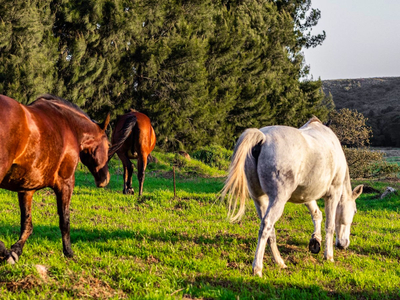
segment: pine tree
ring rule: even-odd
[[[133,107],[148,114],[153,121],[159,141],[159,145],[164,148],[183,148],[189,149],[195,146],[207,143],[210,137],[209,132],[216,125],[212,111],[211,102],[207,87],[207,75],[205,65],[206,50],[208,45],[209,26],[212,26],[210,12],[212,8],[210,2],[206,1],[142,1],[139,6],[136,2],[129,6],[129,11],[136,15],[140,23],[132,32],[131,39],[132,43],[125,58],[124,64],[126,73],[131,72],[132,76],[128,83],[131,88],[130,98]]]
[[[319,14],[313,13],[308,17],[305,12],[311,8],[303,3],[310,1],[301,1],[293,5],[289,5],[289,1],[284,1],[288,6],[278,5],[274,2],[268,1],[243,0],[219,3],[216,31],[210,41],[210,62],[222,62],[222,64],[209,63],[210,89],[214,83],[218,94],[217,98],[222,107],[227,108],[226,116],[227,122],[221,123],[223,130],[219,133],[225,133],[223,144],[228,147],[232,146],[234,142],[244,129],[251,127],[259,127],[276,124],[299,126],[315,113],[324,120],[329,110],[322,105],[324,95],[321,89],[322,83],[318,81],[301,81],[301,77],[307,75],[308,69],[303,63],[302,48],[322,41],[324,37],[316,38],[304,32],[314,25],[319,18]],[[307,19],[305,23],[300,23],[303,18]],[[286,7],[293,9],[287,12]],[[314,23],[308,19],[314,19]]]
[[[321,44],[325,37],[325,33],[313,37],[310,29],[316,24],[321,15],[319,11],[311,8],[311,0],[280,0],[272,1],[242,0],[238,1],[114,0],[85,1],[81,0],[54,0],[10,1],[0,0],[0,92],[27,103],[43,93],[53,93],[77,104],[95,118],[102,119],[107,112],[112,112],[113,118],[131,108],[144,112],[151,117],[161,147],[168,149],[184,148],[188,150],[212,143],[231,147],[244,128],[280,124],[299,126],[313,114],[323,119],[327,116],[326,98],[321,89],[322,81],[303,81],[308,72],[301,49]]]
[[[105,0],[94,1],[73,0],[69,1],[56,1],[53,8],[56,13],[56,19],[53,33],[60,39],[59,46],[60,56],[57,64],[62,89],[58,93],[86,110],[92,115],[102,118],[106,112],[112,112],[114,118],[117,113],[114,108],[118,105],[118,96],[127,89],[124,76],[120,71],[122,57],[126,52],[127,42],[125,36],[127,19],[125,15],[123,2],[118,0],[109,1]]]
[[[54,20],[54,14],[51,10],[51,0],[34,0],[30,1],[18,0],[10,1],[0,0],[0,93],[5,94],[18,100],[24,103],[28,103],[32,101],[41,94],[52,92],[57,89],[57,71],[56,67],[57,51],[57,40],[52,33],[52,28]]]

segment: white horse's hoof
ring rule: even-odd
[[[321,240],[320,240],[317,238],[311,238],[309,244],[309,251],[314,254],[318,254],[320,252],[321,244]]]
[[[285,263],[281,263],[280,265],[279,263],[279,267],[282,269],[284,269],[288,268],[286,264]]]
[[[262,269],[256,268],[253,269],[253,274],[254,276],[258,276],[258,277],[262,278]]]

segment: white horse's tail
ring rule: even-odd
[[[248,190],[247,181],[245,173],[245,163],[246,159],[251,153],[252,148],[258,144],[265,142],[265,136],[259,129],[253,128],[245,130],[239,138],[234,151],[229,169],[229,173],[223,189],[221,191],[220,199],[224,201],[226,194],[228,197],[228,217],[232,223],[233,222],[241,219],[245,211],[245,202],[248,195]],[[236,207],[239,200],[239,209],[235,216]]]

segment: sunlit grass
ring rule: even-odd
[[[226,208],[215,199],[223,184],[223,179],[206,176],[188,176],[177,170],[177,198],[174,198],[172,177],[169,173],[171,165],[167,164],[164,173],[149,168],[146,179],[143,198],[123,195],[121,170],[119,165],[113,166],[111,184],[105,189],[97,189],[90,174],[81,169],[77,174],[76,186],[71,204],[71,239],[75,257],[69,260],[63,256],[55,199],[51,190],[40,191],[35,194],[33,208],[34,234],[29,238],[20,261],[14,266],[0,265],[0,294],[3,299],[74,299],[79,298],[182,299],[369,299],[391,299],[400,298],[399,288],[400,284],[400,196],[393,195],[384,200],[377,199],[375,194],[363,194],[358,201],[358,212],[354,220],[350,248],[345,251],[335,250],[335,263],[324,262],[322,252],[315,256],[308,251],[308,244],[313,228],[308,210],[303,205],[287,204],[283,215],[276,225],[278,246],[289,269],[281,270],[273,264],[267,250],[264,260],[263,278],[252,277],[251,266],[256,246],[259,223],[253,204],[249,201],[246,214],[239,224],[231,224],[226,219]],[[16,193],[0,190],[0,239],[9,247],[17,240],[19,233],[19,207]],[[47,279],[42,279],[34,266],[43,264],[48,270]],[[388,183],[369,182],[382,192]],[[135,177],[134,186],[137,190],[137,181]]]

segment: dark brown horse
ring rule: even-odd
[[[150,153],[154,149],[156,142],[156,138],[154,130],[149,119],[145,114],[131,110],[131,111],[117,118],[115,127],[112,136],[112,146],[109,151],[109,160],[116,153],[123,163],[124,171],[124,183],[123,194],[134,194],[134,190],[132,186],[132,178],[133,168],[130,159],[137,159],[137,163],[139,187],[139,196],[141,196],[143,192],[143,184],[145,177],[145,171]]]
[[[59,219],[59,226],[62,234],[63,250],[64,254],[69,257],[73,256],[70,239],[70,214],[69,207],[75,181],[74,173],[79,160],[88,167],[94,177],[97,187],[103,187],[107,185],[110,177],[107,164],[108,156],[108,142],[105,130],[109,122],[109,115],[102,124],[95,124],[85,113],[72,103],[51,95],[47,95],[40,97],[30,105],[25,106],[8,97],[0,95],[0,188],[18,192],[18,196],[21,215],[21,231],[19,240],[12,246],[10,252],[6,249],[4,243],[0,241],[0,256],[4,258],[10,263],[14,264],[22,253],[25,242],[33,231],[31,211],[32,197],[35,191],[48,187],[52,188],[56,194]]]

